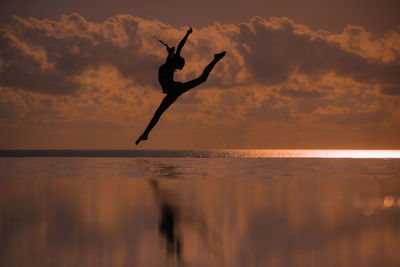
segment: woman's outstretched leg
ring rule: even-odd
[[[223,52],[214,55],[214,59],[207,65],[203,71],[203,73],[197,78],[193,80],[186,82],[182,84],[182,90],[181,94],[199,85],[204,82],[208,79],[209,75],[216,64],[217,63],[225,56],[226,52],[227,51],[223,51]]]
[[[152,129],[157,123],[162,114],[167,110],[170,105],[178,98],[178,96],[172,95],[169,95],[165,96],[160,105],[157,109],[150,122],[145,130],[141,136],[136,140],[135,144],[138,145],[142,140],[146,140],[148,139],[148,135]]]

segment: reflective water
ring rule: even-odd
[[[400,243],[400,159],[369,159],[205,158],[1,158],[0,166],[0,266],[400,266],[398,247]]]

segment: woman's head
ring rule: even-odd
[[[174,62],[174,67],[177,69],[182,70],[185,64],[185,62],[184,58],[178,55],[178,56],[175,57]]]

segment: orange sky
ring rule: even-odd
[[[108,1],[94,11],[86,1],[62,3],[56,8],[49,4],[39,10],[17,2],[6,2],[2,4],[2,18],[0,25],[0,148],[132,148],[134,140],[141,134],[164,95],[157,81],[157,71],[165,57],[165,49],[153,38],[153,34],[172,45],[176,45],[187,29],[184,25],[192,25],[194,30],[182,52],[187,62],[184,70],[176,73],[176,80],[185,81],[198,75],[216,52],[227,50],[227,56],[217,66],[206,83],[181,97],[163,116],[146,141],[140,144],[139,148],[201,149],[212,148],[400,148],[400,46],[399,19],[392,13],[397,4],[391,0],[379,5],[376,1],[362,1],[363,5],[356,9],[358,1],[329,1],[323,6],[312,0],[301,6],[296,0],[288,7],[267,5],[258,0],[252,5],[228,5],[219,17],[215,15],[215,10],[223,10],[219,5],[213,8],[205,2],[202,7],[171,1],[168,8],[151,9],[146,4],[138,5],[128,1],[112,6]],[[190,11],[198,10],[197,14],[205,14],[209,11],[210,16],[190,16]],[[177,6],[186,12],[177,14]],[[235,10],[242,8],[243,12],[238,16]],[[349,15],[350,6],[356,11]]]

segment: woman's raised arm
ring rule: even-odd
[[[183,47],[188,37],[192,32],[193,31],[191,27],[190,27],[183,39],[181,40],[176,51],[176,55],[180,55],[181,50]]]

